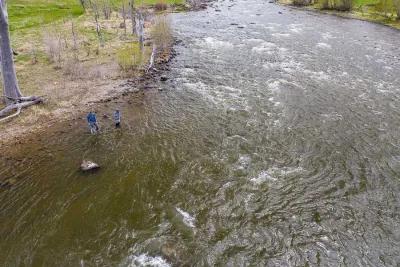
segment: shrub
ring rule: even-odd
[[[153,41],[154,45],[156,45],[158,49],[159,48],[168,48],[172,45],[173,41],[172,32],[169,22],[166,16],[159,16],[157,17],[156,17],[154,25],[151,30],[151,38]]]
[[[118,64],[122,70],[126,71],[126,72],[134,70],[138,68],[142,65],[143,61],[143,54],[140,48],[140,47],[139,43],[135,42],[137,43],[131,43],[119,49],[117,53],[117,60]]]
[[[62,60],[63,56],[63,48],[61,36],[51,32],[47,32],[44,36],[43,41],[45,49],[45,51],[49,59],[52,63],[56,63],[57,67],[61,67]]]
[[[400,0],[393,0],[393,4],[396,10],[397,16],[397,20],[400,20]]]
[[[310,0],[293,0],[293,5],[298,6],[304,6],[311,5],[312,3],[312,1]]]
[[[323,0],[319,3],[321,3],[321,9],[331,10],[346,11],[350,11],[352,8],[352,0]]]
[[[63,71],[64,75],[66,75],[70,76],[70,78],[74,80],[83,78],[84,76],[85,78],[85,71],[82,65],[77,59],[72,57],[73,58],[69,58],[66,60],[65,61],[63,65]]]
[[[321,9],[327,9],[325,10],[332,9],[330,2],[330,0],[321,0]]]
[[[168,6],[163,2],[160,2],[156,3],[154,7],[156,11],[162,11],[166,10]]]
[[[339,11],[351,11],[352,7],[352,0],[336,0],[335,3],[335,9]]]

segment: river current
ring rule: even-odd
[[[383,26],[288,8],[258,0],[219,1],[204,11],[174,14],[170,18],[176,38],[181,41],[176,47],[177,55],[171,64],[168,81],[155,84],[158,89],[148,89],[143,94],[129,95],[97,107],[102,133],[93,137],[88,133],[83,117],[48,133],[33,137],[30,146],[17,146],[11,154],[0,156],[0,177],[17,179],[15,186],[0,188],[0,266],[398,266],[400,258],[400,32]],[[102,165],[98,172],[83,175],[78,169],[81,159],[90,159]],[[122,129],[114,129],[110,120],[100,116],[112,112],[115,107],[122,110]]]

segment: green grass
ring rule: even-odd
[[[144,52],[140,51],[140,47],[138,42],[133,42],[131,43],[126,45],[120,48],[117,52],[117,61],[122,70],[127,71],[133,70],[143,64],[143,62],[147,61],[148,56],[148,48],[144,46]]]
[[[22,29],[26,29],[43,25],[57,21],[61,19],[68,19],[82,15],[84,11],[79,2],[79,0],[9,0],[8,5],[9,20],[11,32]],[[145,5],[154,5],[161,0],[136,0],[135,2],[136,6]],[[120,9],[124,0],[112,0],[111,2],[114,9]],[[185,0],[165,0],[165,3],[172,5],[184,4]],[[129,1],[125,0],[125,4]]]
[[[46,24],[65,18],[75,17],[81,15],[84,11],[77,0],[10,0],[8,4],[10,31],[29,28]]]
[[[159,2],[162,2],[159,0],[135,0],[135,4],[136,6],[147,5],[153,5]],[[163,2],[169,5],[175,5],[184,4],[185,2],[185,0],[164,0]],[[115,7],[121,7],[123,2],[125,2],[127,6],[128,0],[111,0],[112,5]]]
[[[377,5],[379,2],[379,0],[353,0],[353,4],[355,7],[362,6],[368,6]]]

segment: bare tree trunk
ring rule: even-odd
[[[4,93],[2,97],[7,105],[3,110],[0,110],[0,117],[8,115],[11,111],[16,109],[17,113],[8,117],[0,119],[0,122],[18,116],[22,108],[23,108],[39,103],[43,101],[41,97],[31,96],[33,97],[23,97],[19,89],[13,58],[13,54],[10,42],[10,38],[8,24],[8,16],[7,9],[6,0],[0,0],[0,48],[1,70],[3,81],[3,89]]]
[[[142,50],[143,50],[144,44],[144,19],[142,14],[139,10],[137,13],[138,22],[137,23],[137,28],[136,30],[139,42],[140,48]]]
[[[83,9],[86,10],[86,1],[84,0],[80,0],[80,3]]]
[[[136,35],[136,18],[135,11],[134,0],[129,0],[130,12],[131,19],[132,23],[132,34]]]
[[[393,3],[395,7],[397,16],[397,20],[400,20],[400,0],[393,0],[394,3]]]
[[[6,96],[5,101],[7,105],[12,102],[10,98],[16,99],[21,97],[22,95],[19,88],[17,79],[13,59],[13,55],[10,40],[7,8],[5,0],[0,0],[0,50],[1,66],[1,70],[3,81],[3,87],[4,95]]]
[[[126,27],[127,29],[126,24],[126,14],[125,5],[125,1],[123,1],[122,6],[122,13],[123,21],[124,33],[125,38],[126,36]]]
[[[157,51],[157,48],[155,44],[153,44],[152,53],[150,59],[149,65],[146,71],[147,72],[148,72],[152,69],[154,68],[154,63]]]

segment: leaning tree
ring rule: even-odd
[[[23,97],[20,91],[17,78],[13,58],[13,54],[10,39],[7,6],[6,0],[0,0],[0,51],[1,71],[3,83],[3,95],[2,97],[6,106],[3,110],[0,110],[0,118],[6,117],[0,120],[1,121],[16,116],[20,113],[21,109],[38,103],[42,102],[42,98],[35,96]],[[8,115],[15,111],[17,112],[12,115]]]

